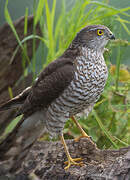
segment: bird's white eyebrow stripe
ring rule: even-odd
[[[84,31],[87,32],[94,31],[99,29],[100,30],[105,30],[105,29],[101,27],[100,29],[100,27],[98,28],[97,27]],[[81,32],[82,32],[83,29],[82,28],[80,32],[76,33],[79,34]]]
[[[95,28],[88,30],[85,32],[94,31],[100,29],[101,30],[105,30],[102,28]]]

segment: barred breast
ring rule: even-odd
[[[81,51],[81,55],[77,57],[74,63],[75,69],[74,77],[72,81],[69,86],[65,89],[61,96],[56,99],[48,108],[46,112],[46,126],[49,132],[51,132],[53,137],[57,134],[61,133],[62,130],[67,119],[73,115],[77,115],[76,114],[81,112],[86,109],[86,116],[92,110],[93,106],[95,103],[99,98],[104,88],[107,78],[108,74],[107,67],[104,60],[102,52],[94,51],[84,47],[82,47]]]

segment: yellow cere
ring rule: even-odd
[[[99,35],[100,36],[104,34],[103,30],[98,29],[97,31],[97,35]]]

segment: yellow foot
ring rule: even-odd
[[[88,136],[84,130],[83,130],[81,126],[76,120],[74,116],[71,117],[71,118],[79,129],[82,135],[80,137],[76,138],[75,137],[75,142],[79,141],[81,138],[85,137],[86,138],[90,138],[90,136]]]
[[[85,134],[78,137],[73,140],[76,142],[77,142],[82,138],[86,138],[90,139],[92,137],[88,136],[85,132]]]
[[[83,166],[82,158],[76,158],[72,159],[71,157],[68,159],[69,160],[63,163],[67,165],[64,169],[66,170],[69,169],[70,166],[72,165]],[[82,161],[78,163],[76,161]]]

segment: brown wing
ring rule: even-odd
[[[41,108],[45,108],[46,107],[55,99],[59,96],[70,83],[73,77],[74,71],[74,66],[72,60],[70,59],[65,58],[63,59],[60,58],[49,65],[39,76],[39,77],[35,83],[32,87],[31,91],[28,96],[25,102],[20,110],[18,115],[22,113],[26,115],[26,114],[29,115]]]

